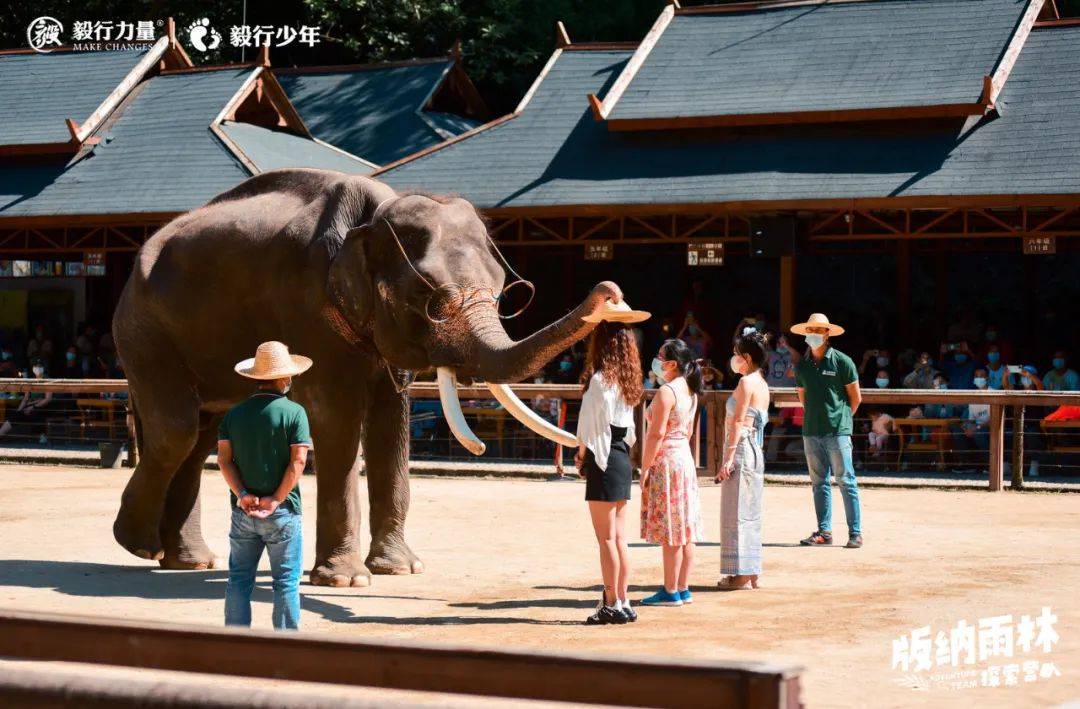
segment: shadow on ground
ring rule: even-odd
[[[65,595],[81,597],[158,599],[165,600],[221,600],[223,609],[228,571],[223,569],[200,571],[164,571],[146,567],[83,562],[0,559],[0,587],[16,587],[54,590]],[[409,617],[356,615],[352,609],[324,599],[340,597],[330,593],[320,592],[320,588],[306,584],[301,589],[301,605],[304,610],[315,613],[332,622],[349,623],[374,623],[392,625],[423,625],[427,626],[501,624],[576,625],[573,621],[546,621],[528,618],[477,616],[447,616]],[[273,603],[269,571],[259,571],[252,599],[254,603]],[[381,595],[368,589],[361,593],[353,593],[346,597],[353,603],[364,598],[439,601],[443,599],[408,596]],[[478,609],[498,609],[500,604],[449,604],[453,607],[474,607]],[[585,603],[581,607],[589,607],[595,603]]]

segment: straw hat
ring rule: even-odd
[[[277,341],[270,341],[260,344],[257,349],[255,357],[246,359],[236,364],[234,368],[237,373],[248,378],[259,380],[269,380],[292,376],[302,373],[312,366],[312,360],[305,356],[290,354],[287,345]]]
[[[651,313],[644,311],[632,310],[624,300],[614,304],[610,299],[606,299],[601,309],[595,313],[582,317],[585,322],[596,323],[604,321],[626,323],[637,323],[651,318]]]
[[[806,335],[808,327],[823,328],[828,328],[828,336],[836,336],[841,335],[846,331],[838,325],[830,323],[826,315],[819,313],[813,313],[806,322],[796,324],[791,327],[791,332],[800,335]]]

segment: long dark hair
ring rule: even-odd
[[[702,373],[700,365],[689,346],[680,339],[667,339],[660,348],[660,354],[663,359],[677,362],[679,374],[685,378],[689,389],[694,394],[700,394],[703,389]]]
[[[589,339],[585,364],[581,377],[581,382],[586,385],[595,372],[600,372],[603,378],[610,384],[617,385],[626,403],[631,407],[637,405],[642,398],[643,382],[640,373],[640,357],[633,334],[625,324],[606,321],[602,321],[592,332]]]

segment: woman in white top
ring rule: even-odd
[[[630,449],[635,441],[633,409],[641,399],[643,386],[639,370],[639,353],[631,330],[622,322],[601,322],[591,334],[582,381],[587,387],[583,395],[577,431],[579,444],[574,463],[586,480],[586,498],[599,547],[604,588],[602,602],[587,624],[617,624],[636,620],[636,613],[631,609],[627,595],[629,564],[625,533],[625,509],[631,494],[632,472]]]

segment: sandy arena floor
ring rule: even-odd
[[[695,604],[682,608],[641,609],[637,625],[589,629],[579,624],[595,604],[599,586],[596,553],[579,484],[422,478],[414,480],[409,540],[428,566],[425,575],[379,578],[367,589],[328,589],[303,586],[304,630],[332,634],[580,651],[788,661],[804,665],[803,696],[808,706],[1050,705],[1080,698],[1080,547],[1080,497],[1068,494],[873,489],[863,491],[865,549],[801,548],[793,544],[814,527],[809,489],[774,485],[766,489],[766,568],[761,591],[725,594],[710,592],[719,569],[719,489],[708,484],[702,492],[709,542],[699,548]],[[111,539],[111,524],[127,471],[0,465],[4,503],[0,518],[0,603],[1,607],[195,623],[219,622],[226,572],[161,572],[122,551]],[[975,670],[1033,659],[1053,662],[1062,674],[1011,687],[952,689],[933,679],[951,667],[921,673],[931,687],[915,690],[891,664],[893,640],[923,625],[948,632],[961,618],[974,625],[985,616],[1038,614],[1042,606],[1052,607],[1060,640],[1051,652],[976,662]],[[204,530],[218,554],[227,554],[227,495],[218,475],[206,474],[203,489]],[[660,576],[660,550],[635,542],[632,597],[652,592]],[[306,561],[311,564],[314,540],[315,480],[304,478]],[[255,625],[269,627],[269,571],[256,592]],[[844,529],[839,493],[835,493],[836,529]],[[630,510],[632,538],[637,538],[637,499]]]

